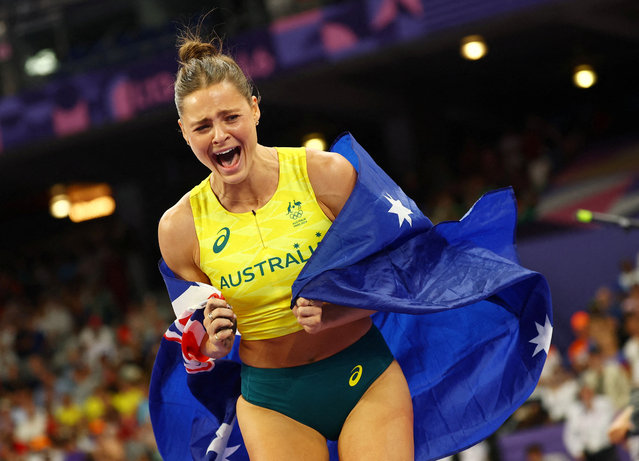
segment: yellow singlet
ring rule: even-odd
[[[211,189],[208,177],[191,191],[190,199],[200,250],[200,267],[209,278],[212,284],[221,290],[228,303],[233,307],[238,319],[238,329],[244,341],[279,337],[302,329],[290,309],[292,283],[323,237],[331,223],[318,204],[307,174],[306,161],[306,152],[304,148],[277,148],[279,160],[279,180],[276,192],[268,203],[254,212],[234,213],[224,209]]]

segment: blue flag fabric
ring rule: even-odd
[[[489,436],[526,400],[536,386],[550,345],[552,330],[552,311],[548,284],[542,275],[520,266],[515,247],[516,204],[511,188],[486,193],[461,220],[433,225],[349,134],[343,134],[330,149],[347,157],[358,171],[357,183],[345,206],[294,283],[293,300],[300,296],[352,307],[378,310],[373,317],[406,375],[412,395],[415,419],[415,460],[437,459],[467,448]],[[211,369],[188,374],[181,362],[188,362],[177,341],[164,338],[154,367],[150,393],[151,417],[161,454],[167,460],[200,459],[248,460],[235,420],[234,403],[239,394],[238,340],[229,359],[215,361]],[[160,265],[173,305],[189,283],[175,278],[166,265]],[[328,442],[332,460],[336,458],[336,443]],[[196,308],[192,316],[203,315]]]

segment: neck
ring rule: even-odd
[[[224,183],[217,175],[212,175],[211,186],[213,191],[224,208],[232,212],[247,212],[256,210],[264,206],[272,197],[277,189],[279,178],[279,162],[276,150],[258,145],[246,179],[239,183],[234,184]]]

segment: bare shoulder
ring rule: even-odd
[[[357,173],[352,165],[346,158],[339,154],[332,152],[328,152],[311,149],[307,149],[307,169],[310,181],[318,200],[329,218],[334,219],[341,210],[341,209],[353,190],[357,177]]]
[[[161,254],[167,265],[180,277],[187,280],[208,282],[208,279],[199,268],[199,253],[198,242],[188,192],[174,205],[165,212],[160,219],[158,229],[158,240]]]

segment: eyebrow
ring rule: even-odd
[[[239,111],[239,109],[226,109],[220,111],[216,114],[223,117],[232,113],[235,113]],[[191,122],[195,125],[206,122],[211,120],[211,118],[209,117],[202,117],[204,118]]]

